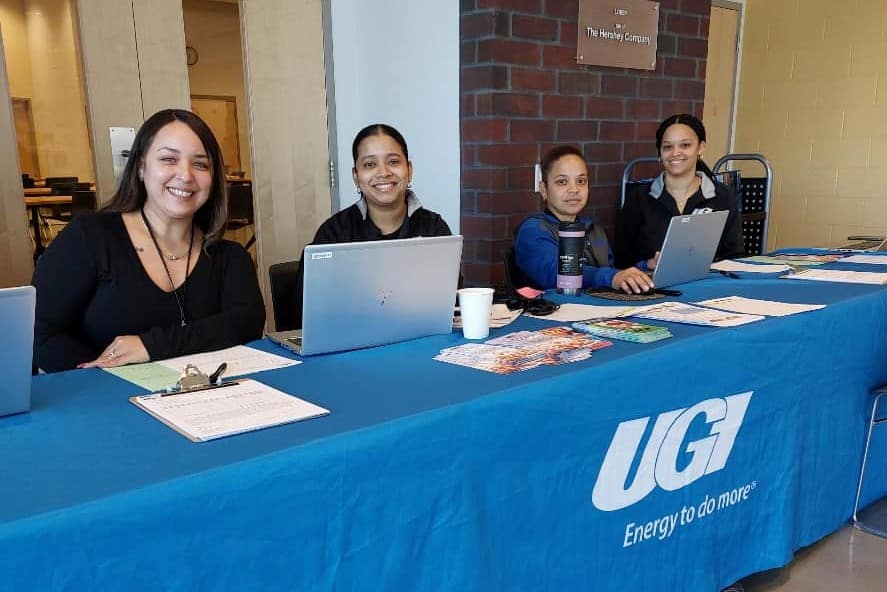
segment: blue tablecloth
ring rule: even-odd
[[[583,362],[500,376],[431,360],[441,348],[464,342],[458,333],[361,351],[310,358],[300,365],[257,375],[260,380],[330,409],[330,416],[202,444],[192,443],[127,402],[139,389],[97,369],[35,377],[32,413],[0,419],[0,588],[14,590],[659,590],[712,591],[752,572],[785,564],[796,550],[840,528],[851,514],[871,389],[887,381],[887,290],[881,287],[757,278],[715,278],[681,286],[683,302],[732,294],[794,302],[828,304],[823,310],[726,329],[669,325],[675,338],[647,345],[618,342]],[[873,462],[865,501],[887,494],[887,466]],[[523,318],[494,334],[552,325],[545,321]],[[887,437],[876,438],[873,454],[883,459]],[[284,351],[263,340],[255,345],[279,353]]]

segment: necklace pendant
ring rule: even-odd
[[[182,327],[186,327],[187,324],[185,320],[183,318],[181,321],[181,325]]]
[[[169,254],[165,257],[170,261],[176,261],[180,258],[179,257],[172,254]]]

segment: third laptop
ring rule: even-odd
[[[662,288],[703,278],[709,273],[728,215],[728,211],[714,211],[699,214],[676,216],[671,219],[661,251],[659,261],[653,275],[653,281],[656,288]]]

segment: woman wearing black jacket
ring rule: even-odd
[[[664,171],[651,182],[636,185],[628,192],[617,221],[615,248],[615,266],[619,268],[633,266],[649,271],[655,268],[670,220],[674,216],[725,210],[729,212],[726,223],[715,257],[721,259],[740,257],[744,255],[740,214],[736,197],[728,187],[714,180],[712,172],[702,159],[706,140],[705,128],[699,119],[689,114],[678,114],[670,117],[661,123],[656,133],[656,146]]]

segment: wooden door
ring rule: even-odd
[[[36,142],[36,138],[32,114],[30,106],[30,100],[26,98],[12,98],[13,114],[21,172],[26,173],[33,177],[41,177],[40,172]]]
[[[711,165],[719,158],[730,151],[732,136],[733,112],[738,46],[738,37],[740,18],[739,6],[732,7],[732,3],[722,3],[723,6],[712,5],[709,34],[703,119],[707,134],[707,143],[704,160]]]
[[[235,96],[220,96],[192,95],[191,99],[192,105],[192,111],[199,115],[208,125],[216,137],[220,145],[227,172],[242,171],[241,164]]]

